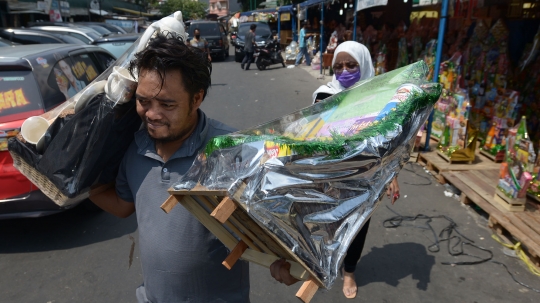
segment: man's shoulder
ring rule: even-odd
[[[211,137],[227,134],[237,131],[238,130],[225,124],[219,121],[214,119],[208,118],[208,128],[209,126],[208,132]]]

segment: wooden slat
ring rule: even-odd
[[[306,303],[310,302],[313,297],[319,288],[317,284],[313,279],[309,279],[303,283],[301,287],[296,294],[296,298],[297,297],[302,301]]]
[[[287,259],[291,258],[293,260],[297,262],[307,269],[311,276],[320,286],[325,285],[318,278],[314,272],[306,265],[302,259],[301,259],[293,252],[274,234],[263,230],[263,233],[276,242],[279,247],[286,252],[286,256],[278,253],[278,255],[283,257]],[[237,204],[247,212],[247,207],[242,203],[237,203]],[[233,197],[238,197],[242,194],[238,192],[242,189],[242,185],[239,191],[237,191]],[[250,218],[248,221],[251,222],[255,222]],[[248,217],[247,213],[244,214]],[[257,225],[257,223],[254,224]],[[245,189],[245,184],[244,187]]]
[[[234,265],[246,250],[249,246],[243,241],[239,241],[237,244],[222,263],[227,269],[231,270]]]
[[[243,241],[251,248],[258,251],[262,251],[261,250],[257,245],[256,246],[250,237],[245,234],[241,231],[229,221],[225,221],[223,224],[238,236]],[[207,210],[210,211],[214,209],[215,205],[213,205],[207,200],[202,196],[191,196],[198,202],[200,202],[209,209]]]
[[[241,258],[249,262],[255,263],[264,267],[270,268],[271,264],[278,260],[282,258],[251,250],[253,249],[248,249],[243,253]],[[301,265],[296,262],[289,260],[286,261],[291,264],[290,273],[293,277],[299,280],[308,280],[309,274]]]
[[[201,195],[206,196],[210,195],[217,196],[224,196],[228,195],[228,193],[226,189],[214,190],[207,189],[206,187],[202,186],[198,183],[193,189],[189,190],[181,189],[183,190],[175,190],[175,189],[171,187],[168,191],[171,195]]]
[[[171,195],[167,199],[160,207],[165,213],[169,213],[178,203],[179,202],[177,198],[176,197]]]
[[[290,256],[271,238],[267,234],[258,224],[254,222],[252,218],[246,213],[243,208],[237,208],[237,209],[230,218],[233,223],[241,228],[249,235],[251,232],[250,238],[254,240],[261,249],[266,253],[267,253],[285,258],[290,259]],[[214,197],[206,197],[210,200],[213,200],[214,203],[218,203],[217,202]]]
[[[215,218],[210,217],[209,213],[190,196],[187,195],[179,202],[189,211],[215,236],[228,248],[231,250],[236,246],[237,242],[236,238],[225,229],[226,228],[214,219]]]
[[[495,194],[493,201],[508,211],[513,212],[521,212],[525,210],[525,206],[524,204],[520,205],[516,205],[510,204],[506,201],[498,194],[496,196]]]
[[[490,220],[496,222],[505,229],[517,240],[521,242],[524,246],[528,248],[528,252],[535,257],[540,256],[540,235],[530,228],[513,213],[507,211],[501,207],[497,207],[485,199],[468,186],[474,181],[467,180],[463,180],[463,172],[445,172],[444,175],[447,180],[457,188],[461,190],[463,194],[467,195],[472,201],[490,215]]]
[[[453,185],[460,190],[464,194],[470,198],[473,202],[489,214],[494,214],[499,216],[503,216],[500,210],[487,201],[473,190],[456,176],[456,172],[446,172],[442,175]]]
[[[235,210],[236,210],[237,206],[229,197],[225,197],[217,206],[212,212],[211,215],[213,217],[217,220],[222,223],[225,223]]]

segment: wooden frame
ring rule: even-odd
[[[272,263],[281,259],[286,259],[291,265],[290,272],[293,277],[304,282],[296,294],[298,298],[304,302],[310,302],[317,290],[324,285],[312,270],[299,258],[277,237],[263,228],[248,215],[246,206],[238,201],[245,188],[244,183],[231,198],[225,190],[210,190],[198,185],[191,190],[179,190],[169,189],[170,196],[160,207],[168,214],[178,202],[190,212],[231,251],[222,264],[230,270],[239,258],[269,268]]]

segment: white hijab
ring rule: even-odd
[[[359,81],[368,79],[374,76],[375,73],[372,61],[371,56],[368,49],[362,44],[354,41],[347,41],[340,44],[335,50],[332,62],[332,66],[334,65],[337,55],[341,52],[345,52],[352,56],[359,64],[360,68],[361,77]],[[340,83],[336,78],[335,73],[331,81],[327,84],[320,87],[313,93],[313,103],[315,103],[315,99],[318,93],[325,93],[334,95],[346,89]]]

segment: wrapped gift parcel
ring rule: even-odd
[[[277,237],[312,270],[328,289],[334,282],[348,247],[365,222],[372,214],[383,196],[388,185],[397,175],[409,158],[417,132],[427,119],[440,95],[441,89],[439,84],[429,84],[424,80],[429,70],[422,61],[358,83],[354,87],[306,108],[253,128],[213,138],[198,156],[189,171],[173,186],[174,190],[191,189],[199,185],[212,189],[226,189],[236,202],[244,205],[252,219],[263,228]]]
[[[68,206],[86,198],[91,187],[97,183],[113,182],[121,159],[133,139],[133,134],[141,127],[141,121],[136,111],[134,93],[137,86],[137,78],[128,69],[128,65],[138,51],[144,48],[151,37],[161,30],[186,38],[181,13],[177,13],[152,24],[138,40],[111,66],[91,83],[57,108],[40,116],[30,117],[22,125],[20,135],[9,140],[8,148],[13,158],[15,167],[56,203],[61,206]]]

